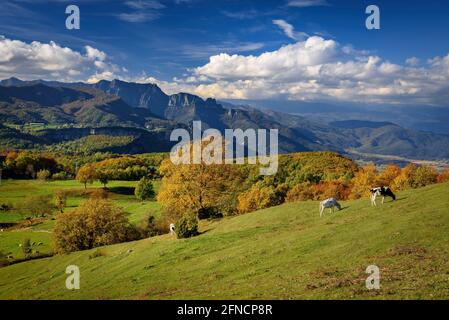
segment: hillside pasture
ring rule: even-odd
[[[216,221],[203,221],[200,226],[201,235],[192,239],[178,240],[168,235],[21,263],[0,269],[0,299],[449,299],[449,216],[447,210],[449,206],[448,183],[400,192],[396,202],[386,202],[384,206],[371,207],[368,199],[342,202],[344,210],[319,218],[317,201],[291,203],[239,216],[229,217]],[[79,266],[81,273],[81,290],[70,291],[65,288],[66,267],[73,264]],[[380,290],[366,290],[366,267],[377,264],[381,271]]]

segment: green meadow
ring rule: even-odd
[[[317,201],[291,203],[243,215],[200,223],[201,236],[180,240],[171,235],[167,235],[15,264],[0,269],[0,299],[449,299],[449,184],[445,183],[399,193],[397,202],[389,202],[372,208],[368,199],[343,202],[343,210],[319,218]],[[9,181],[0,187],[0,200],[18,201],[29,192],[48,192],[60,188],[80,188],[75,182],[56,182],[41,184],[37,182]],[[150,210],[158,210],[155,202],[140,203],[131,196],[118,193],[111,197],[128,212],[131,220],[136,221]],[[81,289],[72,291],[65,288],[66,269],[70,265],[80,266]],[[365,288],[366,269],[371,264],[380,268],[380,290],[369,290]],[[18,233],[1,238],[1,250],[13,250],[11,243],[19,242],[22,235]],[[44,241],[47,234],[37,231],[37,225],[32,231],[32,241]],[[134,183],[112,182],[108,187],[129,187]],[[70,199],[70,208],[76,207],[82,199]],[[51,224],[45,226],[40,230],[51,229]]]
[[[23,258],[23,254],[19,246],[23,239],[29,238],[33,244],[43,243],[35,248],[41,253],[48,253],[52,252],[52,231],[55,222],[54,219],[45,219],[29,226],[22,221],[27,217],[18,210],[4,212],[0,210],[0,223],[22,223],[19,227],[11,228],[0,233],[0,251],[6,254],[11,255],[15,258]],[[77,208],[89,196],[82,194],[85,190],[83,185],[74,180],[66,181],[55,181],[49,182],[34,180],[4,180],[0,187],[0,203],[8,203],[13,205],[13,207],[18,207],[27,197],[39,195],[46,195],[51,196],[57,191],[63,190],[70,191],[67,201],[67,205],[64,211],[69,212]],[[160,211],[160,205],[154,201],[140,201],[136,199],[133,193],[137,182],[131,181],[112,181],[108,183],[108,193],[111,201],[117,206],[123,208],[132,223],[137,224],[148,214],[158,215]],[[101,184],[97,182],[88,186],[87,191],[104,188]],[[159,188],[159,181],[154,182],[155,190]]]

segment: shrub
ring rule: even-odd
[[[3,203],[1,204],[0,205],[0,211],[9,211],[13,209],[13,205],[9,203]]]
[[[311,184],[309,183],[302,183],[295,186],[289,190],[286,196],[286,202],[293,202],[302,201],[313,200],[314,198],[314,194],[311,188]]]
[[[36,176],[38,180],[40,180],[44,181],[49,180],[51,176],[51,172],[48,170],[42,170],[38,171]]]
[[[388,165],[387,165],[377,178],[377,182],[378,186],[391,186],[394,180],[397,177],[401,174],[401,169],[399,166],[392,164]]]
[[[377,176],[378,172],[375,165],[371,164],[364,167],[360,169],[352,180],[353,186],[351,194],[351,199],[358,199],[369,195],[371,187],[377,186]]]
[[[67,200],[67,196],[65,192],[63,191],[56,191],[54,197],[54,204],[57,209],[62,213],[64,212],[64,208],[66,207]]]
[[[448,182],[449,180],[449,169],[444,170],[440,175],[439,174],[437,181],[439,182],[437,183],[441,183]]]
[[[90,190],[89,195],[91,199],[108,199],[109,197],[109,193],[104,189],[95,189],[91,191]]]
[[[102,199],[90,199],[73,212],[62,214],[58,216],[54,230],[55,250],[62,253],[88,249],[100,246],[135,240],[139,238],[139,233],[128,221],[124,212],[107,201]]]
[[[67,180],[71,179],[71,175],[64,171],[62,171],[57,173],[56,173],[52,175],[52,179],[58,181]]]
[[[142,201],[154,197],[155,194],[153,185],[151,181],[147,178],[143,177],[138,183],[135,189],[135,194],[136,198]]]
[[[176,224],[175,229],[178,238],[189,238],[198,235],[198,220],[196,214],[192,212],[189,212],[184,215],[180,218]]]
[[[418,167],[414,164],[410,164],[401,170],[400,176],[399,174],[395,179],[394,179],[391,187],[395,190],[404,190],[410,188],[412,188],[413,182],[413,181],[417,168]]]
[[[238,196],[238,207],[237,205],[238,212],[242,214],[270,207],[271,206],[276,205],[276,196],[275,191],[273,187],[265,187],[259,188],[256,184],[252,188]]]
[[[28,214],[34,217],[44,217],[47,215],[51,214],[54,208],[53,204],[51,202],[51,196],[43,195],[36,196],[28,196],[20,206],[20,208],[23,212]]]
[[[10,264],[8,260],[7,255],[0,251],[0,267],[8,266]]]
[[[437,170],[433,167],[427,166],[418,166],[414,164],[410,164],[401,170],[401,174],[394,179],[393,184],[393,188],[397,190],[402,190],[410,188],[418,188],[433,184],[438,181],[438,174]]]
[[[433,167],[429,166],[422,166],[418,167],[413,178],[412,188],[416,188],[423,187],[431,184],[435,184],[436,183],[438,178],[438,174],[437,170]]]
[[[21,246],[22,251],[24,255],[25,259],[29,259],[31,257],[32,251],[31,242],[29,238],[24,238],[26,239],[23,239]]]
[[[152,237],[166,233],[164,229],[160,230],[160,225],[158,224],[156,219],[153,214],[148,214],[141,222],[139,226],[140,228],[141,236],[144,238]]]
[[[207,207],[205,208],[200,208],[197,213],[198,219],[202,220],[207,219],[214,219],[223,217],[223,216],[217,208],[213,207]]]

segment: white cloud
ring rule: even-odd
[[[410,66],[415,66],[419,65],[420,61],[419,59],[415,57],[411,57],[411,58],[406,59],[406,64]]]
[[[208,63],[193,69],[191,75],[182,79],[178,79],[170,86],[189,87],[190,91],[205,97],[249,99],[284,98],[295,100],[337,100],[355,102],[389,103],[396,104],[430,104],[435,105],[446,103],[443,97],[447,98],[447,94],[442,94],[448,86],[449,76],[449,55],[445,57],[437,57],[430,60],[426,68],[420,68],[413,66],[394,64],[366,51],[354,49],[350,46],[342,46],[336,41],[314,36],[303,41],[283,46],[277,50],[256,55],[220,54],[211,56]]]
[[[321,6],[327,6],[330,4],[325,0],[290,0],[287,5],[289,6],[302,8],[306,7]]]
[[[89,46],[80,51],[58,45],[54,42],[44,43],[35,41],[30,43],[0,37],[0,79],[13,76],[25,79],[43,78],[48,80],[96,82],[103,79],[118,79],[148,83],[156,83],[167,93],[188,92],[205,97],[247,99],[281,98],[295,100],[310,101],[335,100],[352,102],[402,104],[446,105],[449,100],[449,55],[431,58],[425,63],[419,63],[418,59],[410,58],[402,65],[389,62],[370,52],[340,45],[337,41],[317,36],[310,37],[305,40],[283,46],[275,50],[255,55],[221,53],[210,56],[208,63],[191,69],[181,77],[166,81],[162,81],[144,74],[136,77],[123,66],[117,66],[111,63],[108,56],[105,52]],[[226,52],[231,52],[232,48],[220,48]]]
[[[25,79],[34,79],[39,78],[61,80],[79,80],[84,79],[89,74],[101,69],[103,73],[109,69],[113,71],[116,67],[106,61],[107,57],[106,53],[90,46],[85,47],[85,54],[66,47],[63,47],[54,42],[44,43],[36,41],[28,43],[17,40],[12,40],[4,37],[0,37],[0,77],[5,78],[13,76]]]
[[[286,36],[292,39],[297,40],[304,40],[304,39],[309,36],[305,33],[303,32],[297,32],[295,31],[293,26],[285,21],[286,20],[279,19],[271,21],[280,28],[282,29]]]
[[[146,9],[160,9],[165,8],[165,5],[158,1],[154,0],[128,0],[130,1],[125,1],[125,4],[130,7],[134,9],[141,9],[139,10]]]

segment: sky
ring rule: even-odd
[[[283,99],[303,101],[333,101],[393,104],[412,104],[446,106],[449,96],[449,1],[395,0],[277,0],[111,0],[2,0],[0,14],[0,78],[17,77],[23,79],[37,79],[95,82],[104,79],[110,80],[116,78],[128,81],[156,83],[169,93],[185,91],[208,97],[223,99]],[[381,30],[368,30],[365,25],[367,5],[376,4],[380,10]],[[65,8],[72,4],[78,5],[81,13],[80,30],[67,30]]]

